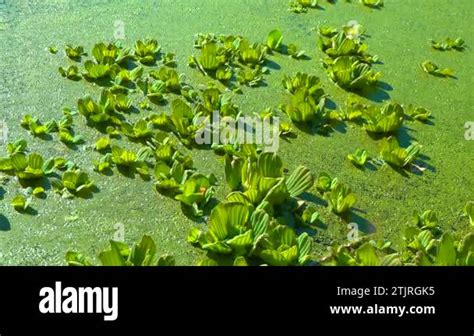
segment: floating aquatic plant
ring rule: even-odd
[[[78,66],[72,65],[67,68],[59,67],[59,71],[62,76],[69,79],[76,81],[81,79],[81,77]]]
[[[447,38],[445,42],[437,42],[434,40],[430,40],[432,48],[438,50],[445,51],[449,50],[464,51],[466,47],[465,42],[462,38],[459,37],[455,39],[449,38]]]
[[[61,180],[57,179],[52,180],[52,184],[55,190],[59,193],[65,195],[81,195],[87,193],[89,193],[94,185],[94,182],[91,181],[88,174],[82,171],[78,170],[74,170],[72,171],[67,171],[62,174]]]
[[[281,31],[277,29],[275,29],[270,32],[267,38],[267,46],[272,50],[276,51],[280,51],[283,43],[283,35]]]
[[[454,70],[447,68],[441,69],[443,68],[439,68],[439,66],[434,63],[430,61],[426,61],[421,64],[423,71],[429,74],[439,77],[448,77],[455,78],[455,75]]]
[[[21,195],[17,195],[12,199],[11,204],[16,211],[21,212],[25,212],[28,208],[30,204],[31,201],[25,198],[25,196]]]
[[[421,145],[415,142],[406,148],[400,147],[400,146],[396,138],[392,137],[387,138],[389,139],[384,139],[382,143],[381,158],[386,162],[398,168],[402,168],[407,167],[413,163],[416,160],[420,153]]]
[[[363,167],[366,163],[368,158],[368,152],[364,149],[359,148],[353,153],[348,155],[347,158],[350,161],[355,165],[359,167]]]
[[[50,159],[45,161],[41,155],[36,153],[32,153],[28,155],[21,153],[16,153],[11,156],[8,160],[3,161],[2,168],[3,171],[11,171],[21,180],[34,180],[39,179],[53,172],[54,168],[54,160]]]
[[[317,8],[318,6],[318,0],[292,0],[289,2],[289,6],[288,10],[295,13],[306,13],[309,7],[310,8]]]
[[[329,208],[336,214],[340,215],[346,213],[349,209],[353,207],[357,200],[355,195],[350,188],[345,185],[341,183],[337,183],[336,185],[332,187],[330,191],[329,191],[324,194],[324,198],[328,203]]]
[[[430,111],[423,107],[416,107],[413,105],[409,105],[407,111],[408,116],[409,116],[415,120],[417,120],[421,122],[426,122],[430,119],[431,115]]]
[[[110,240],[110,250],[105,250],[99,253],[98,260],[99,258],[101,266],[174,266],[175,262],[174,258],[168,255],[158,256],[155,243],[151,237],[147,235],[144,235],[139,243],[135,243],[132,248],[122,242],[114,241]],[[92,266],[94,262],[80,253],[72,251],[68,251],[66,255],[66,261],[69,266]]]
[[[311,240],[306,233],[298,237],[292,229],[270,221],[270,217],[262,210],[254,210],[244,203],[234,202],[225,202],[216,206],[211,213],[207,232],[202,232],[196,228],[192,230],[188,236],[188,242],[192,243],[209,252],[208,257],[214,255],[227,257],[232,264],[248,265],[253,263],[260,264],[266,264],[274,266],[301,265],[305,264],[310,260]],[[214,260],[213,264],[218,262]]]
[[[65,48],[66,55],[72,60],[77,61],[84,55],[85,55],[84,48],[81,46],[77,46],[67,45]]]
[[[289,44],[287,48],[287,52],[290,57],[294,59],[301,59],[304,57],[305,57],[306,52],[303,50],[299,50],[298,46],[294,44]]]
[[[360,0],[360,2],[364,5],[368,7],[375,8],[380,8],[384,6],[384,1],[382,0]]]
[[[323,61],[323,64],[326,69],[331,80],[336,84],[342,88],[353,91],[362,90],[375,86],[378,82],[382,75],[381,72],[376,72],[367,64],[360,61],[357,57],[351,56],[341,56],[335,59],[328,59]]]
[[[385,134],[396,131],[402,126],[404,118],[404,110],[402,106],[398,104],[394,103],[388,103],[381,107],[374,106],[370,106],[363,110],[362,117],[364,121],[364,127],[368,132],[375,133],[380,133]]]
[[[48,134],[57,130],[57,125],[56,121],[53,120],[45,124],[41,123],[38,118],[35,118],[30,115],[25,115],[22,119],[20,125],[21,123],[21,126],[28,130],[33,136],[39,137],[44,136]]]
[[[138,60],[143,64],[148,65],[153,64],[156,60],[157,55],[161,49],[161,46],[158,45],[158,41],[154,39],[146,39],[144,40],[138,40],[135,44],[134,53]]]
[[[186,179],[186,181],[180,187],[180,193],[174,197],[186,206],[191,208],[193,212],[193,215],[199,217],[203,215],[203,208],[208,204],[210,200],[213,196],[215,192],[213,184],[215,184],[215,180],[214,176],[208,177],[201,174],[196,174]]]

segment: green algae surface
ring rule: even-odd
[[[97,96],[101,90],[83,81],[75,83],[61,77],[56,69],[69,63],[62,50],[65,44],[82,45],[88,50],[99,41],[112,41],[118,20],[124,23],[125,33],[124,45],[131,47],[136,39],[147,37],[156,38],[166,52],[176,52],[179,71],[185,73],[191,84],[207,83],[207,79],[186,65],[189,55],[197,53],[192,44],[196,33],[240,34],[254,41],[264,41],[271,30],[278,28],[283,32],[285,43],[294,43],[307,52],[309,59],[298,61],[276,54],[271,56],[271,72],[264,87],[247,89],[235,99],[245,113],[258,112],[283,101],[286,94],[281,84],[283,77],[300,71],[319,76],[337,109],[341,107],[349,94],[330,82],[320,62],[323,55],[316,47],[316,36],[312,29],[322,23],[338,27],[355,19],[367,29],[369,51],[382,59],[375,69],[383,71],[383,88],[369,97],[375,104],[388,100],[404,104],[416,104],[431,110],[434,117],[429,125],[408,121],[398,135],[403,146],[414,139],[423,145],[423,160],[426,172],[401,174],[387,167],[376,170],[355,168],[345,157],[359,147],[366,148],[373,157],[378,155],[378,144],[359,128],[348,125],[327,136],[316,135],[298,131],[298,138],[280,142],[280,155],[290,170],[303,163],[317,175],[324,170],[352,187],[358,198],[352,221],[356,222],[362,232],[371,233],[399,244],[402,230],[411,220],[413,211],[436,210],[441,226],[460,234],[468,230],[468,222],[460,215],[464,204],[474,198],[474,141],[464,140],[465,122],[472,121],[474,60],[471,48],[463,52],[439,52],[430,48],[429,39],[440,40],[461,35],[471,47],[473,5],[471,0],[458,0],[455,5],[449,0],[387,0],[384,8],[376,10],[342,1],[297,15],[287,11],[288,0],[237,0],[123,1],[101,0],[82,2],[67,0],[46,1],[8,0],[0,6],[0,119],[8,125],[10,141],[22,137],[28,140],[29,148],[46,156],[63,156],[75,162],[90,175],[100,189],[92,198],[65,200],[49,191],[47,199],[34,199],[31,214],[18,214],[9,204],[19,190],[19,184],[12,180],[0,189],[0,265],[63,265],[66,251],[76,250],[92,256],[103,249],[123,225],[125,242],[131,243],[147,232],[156,240],[159,254],[168,253],[174,255],[178,264],[193,265],[200,253],[185,241],[189,229],[197,224],[183,215],[178,203],[155,192],[152,183],[118,174],[103,176],[92,171],[92,160],[99,158],[90,148],[101,135],[85,126],[84,120],[76,118],[76,131],[85,137],[87,143],[72,151],[58,141],[33,139],[19,124],[23,115],[30,114],[44,120],[60,117],[63,106],[75,108],[77,100],[87,93]],[[322,222],[314,233],[316,254],[322,254],[331,243],[347,241],[348,224],[320,206]],[[223,179],[224,166],[222,160],[210,151],[193,150],[192,154],[199,172],[214,173],[220,181],[216,198],[222,198],[228,191]],[[456,79],[441,79],[425,74],[419,65],[426,59],[456,71]],[[56,56],[47,51],[49,46],[57,46],[60,51]]]

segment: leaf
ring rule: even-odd
[[[139,243],[135,245],[132,249],[130,254],[129,261],[135,266],[150,266],[154,263],[158,263],[155,259],[156,250],[156,246],[152,238],[148,235],[144,235]]]
[[[111,250],[107,251],[104,251],[99,254],[99,259],[101,262],[103,266],[126,266],[125,260],[122,256],[121,251],[123,248],[119,242],[111,241],[110,240]]]
[[[347,157],[347,159],[357,166],[362,167],[366,164],[368,157],[368,152],[364,149],[358,148],[353,154],[349,154]]]
[[[12,199],[11,204],[17,212],[22,212],[26,211],[29,206],[29,201],[22,195],[17,195]]]
[[[208,43],[202,48],[201,55],[199,59],[199,63],[205,71],[206,70],[210,71],[217,70],[221,64],[218,58],[217,51],[217,47],[215,43]]]
[[[297,238],[298,258],[298,262],[303,265],[305,263],[310,259],[310,255],[312,248],[312,241],[311,239],[307,233],[303,233]]]
[[[235,258],[233,265],[234,266],[249,266],[246,259],[244,258],[246,257],[238,256],[240,257]]]
[[[273,153],[262,153],[259,157],[257,163],[257,171],[260,177],[266,177],[275,177],[273,178],[281,177],[283,173],[283,163],[281,159],[277,154]]]
[[[283,40],[283,36],[281,31],[277,29],[271,31],[268,36],[267,39],[267,45],[271,50],[275,50],[276,51],[280,50],[282,45]]]
[[[376,250],[374,246],[368,243],[366,243],[357,249],[357,256],[358,260],[360,260],[361,265],[366,266],[379,266],[380,262],[376,252]]]
[[[437,265],[442,266],[456,266],[456,251],[453,239],[450,234],[446,233],[442,237],[439,245],[436,260]]]
[[[69,266],[92,266],[92,263],[88,258],[81,254],[73,251],[68,251],[66,254],[65,258],[68,265]]]
[[[464,213],[469,219],[470,225],[474,227],[474,202],[472,201],[468,201],[470,202],[467,202],[464,208]]]
[[[285,180],[286,184],[288,192],[289,192],[291,197],[296,197],[308,190],[314,185],[314,176],[308,168],[304,166],[300,166]]]
[[[95,150],[100,151],[98,152],[103,151],[110,148],[111,144],[110,138],[106,137],[102,137],[98,139],[95,144]]]
[[[332,211],[336,214],[340,215],[348,211],[356,203],[357,199],[354,193],[352,193],[351,189],[346,186],[342,184],[338,183],[330,192],[325,193],[324,198],[328,201],[328,205]]]

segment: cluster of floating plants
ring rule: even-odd
[[[378,57],[367,52],[368,46],[364,42],[364,28],[354,20],[343,26],[341,30],[332,27],[324,26],[317,28],[318,36],[319,34],[318,45],[319,49],[329,57],[323,60],[323,64],[331,80],[342,88],[351,91],[365,90],[376,85],[381,77],[381,73],[373,70],[372,65],[378,61]]]
[[[223,158],[226,187],[230,192],[220,201],[215,198],[218,182],[214,175],[201,173],[195,168],[190,152],[201,145],[196,142],[197,136],[214,113],[234,121],[243,113],[233,101],[233,94],[243,94],[243,88],[260,86],[270,74],[268,63],[272,54],[278,53],[296,59],[305,58],[305,53],[294,44],[284,45],[282,31],[275,29],[269,33],[265,43],[253,42],[239,35],[197,34],[193,43],[199,54],[190,57],[188,64],[211,81],[205,86],[192,86],[184,75],[177,72],[175,54],[164,52],[156,39],[137,40],[131,49],[119,43],[97,43],[88,55],[82,46],[67,45],[64,50],[70,64],[59,68],[59,74],[67,80],[98,86],[101,91],[98,97],[86,95],[77,100],[77,109],[64,108],[58,120],[42,121],[28,114],[22,117],[21,126],[35,138],[47,140],[55,138],[71,149],[83,143],[96,158],[90,162],[95,171],[106,176],[116,170],[125,175],[137,175],[150,182],[159,194],[174,199],[188,217],[207,221],[207,227],[192,228],[187,237],[188,242],[206,253],[198,265],[272,265],[277,266],[317,264],[332,265],[474,265],[474,235],[470,233],[458,240],[440,228],[434,211],[415,213],[414,222],[404,233],[404,245],[396,251],[388,241],[375,241],[366,236],[348,245],[334,245],[326,256],[318,260],[312,251],[314,241],[304,229],[314,229],[320,220],[318,208],[302,196],[316,190],[334,215],[347,219],[358,199],[348,184],[322,171],[317,177],[306,167],[300,165],[290,173],[279,155],[263,151],[261,146],[236,142],[232,144],[203,146]],[[327,95],[317,75],[298,72],[284,76],[282,84],[287,93],[278,108],[269,107],[257,116],[263,120],[280,111],[292,122],[281,123],[279,131],[281,137],[295,136],[292,125],[316,129],[327,134],[339,123],[350,123],[361,128],[381,146],[378,159],[361,147],[346,156],[353,165],[361,169],[370,162],[400,170],[426,170],[419,161],[421,145],[415,142],[401,147],[396,134],[410,121],[429,122],[432,113],[424,107],[387,102],[382,105],[368,105],[351,94],[339,111],[327,109]],[[50,189],[63,198],[86,197],[97,190],[87,171],[63,157],[44,158],[41,154],[29,151],[26,139],[20,139],[7,145],[8,156],[0,158],[0,171],[20,183],[23,191],[12,199],[12,207],[19,212],[31,211],[33,199],[46,197]],[[318,28],[318,48],[324,56],[323,64],[330,79],[342,90],[361,93],[378,85],[381,73],[372,69],[379,57],[368,53],[363,26],[352,20],[340,29],[324,26]],[[158,256],[153,239],[146,235],[133,246],[111,240],[110,248],[98,254],[99,265],[107,266],[171,266],[176,263],[171,255]],[[95,265],[95,260],[70,250],[65,257],[68,265]],[[444,43],[432,42],[433,48],[439,50],[465,50],[463,39],[449,39]],[[290,11],[303,12],[320,5],[318,0],[291,0]],[[92,140],[74,132],[79,117],[99,136]],[[428,60],[421,65],[426,72],[439,76],[453,76],[452,70],[439,68]],[[474,228],[474,202],[468,202],[463,212]],[[360,0],[363,5],[375,8],[383,7],[382,0]],[[168,107],[168,112],[155,112],[155,106]],[[49,47],[50,54],[58,54],[58,47]]]
[[[288,11],[299,14],[302,13],[306,13],[310,9],[321,9],[323,3],[335,4],[338,0],[290,0]],[[346,3],[356,3],[356,2],[368,7],[378,9],[382,8],[384,5],[384,0],[345,0]]]
[[[199,70],[204,76],[208,76],[215,79],[229,88],[238,93],[242,92],[240,86],[256,87],[264,83],[265,77],[270,71],[267,65],[269,55],[275,52],[285,54],[294,59],[301,59],[305,57],[305,52],[299,49],[295,44],[283,45],[283,35],[281,31],[277,29],[269,32],[266,43],[252,42],[245,37],[232,35],[197,34],[194,43],[194,48],[201,50],[198,56],[193,55],[189,58],[188,65]]]
[[[355,266],[474,266],[474,233],[468,233],[458,240],[451,234],[442,230],[438,225],[436,215],[433,211],[429,210],[420,214],[415,211],[413,224],[407,227],[403,234],[403,245],[396,251],[390,241],[380,241],[364,239],[345,245],[334,245],[329,255],[321,260],[321,265]],[[472,202],[465,207],[472,207]]]
[[[433,49],[440,51],[449,51],[454,50],[460,52],[465,51],[466,47],[465,41],[459,37],[455,39],[449,38],[446,39],[446,42],[437,42],[433,40],[429,40]],[[448,78],[455,78],[455,70],[448,68],[442,68],[438,66],[438,65],[431,61],[427,60],[422,63],[421,66],[424,72],[437,77]]]

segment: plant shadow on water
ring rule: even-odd
[[[325,207],[327,206],[327,202],[321,198],[311,193],[305,192],[299,196],[303,200],[314,204],[317,205]]]
[[[388,92],[393,91],[393,87],[387,83],[385,82],[379,82],[376,88],[358,93],[361,96],[373,102],[380,103],[382,103],[391,99],[390,94],[389,96]]]
[[[284,44],[283,44],[280,51],[275,53],[279,55],[290,56],[289,48],[288,45]],[[297,59],[297,60],[302,61],[309,61],[313,59],[308,55],[304,54]],[[281,69],[281,68],[278,64],[278,68],[277,70]]]
[[[136,178],[136,174],[137,175],[144,181],[150,181],[151,179],[151,177],[149,176],[143,175],[139,173],[135,167],[129,167],[125,166],[117,165],[117,171],[123,176],[133,180],[134,179]],[[113,171],[112,174],[110,175],[113,175]]]
[[[277,63],[275,61],[271,60],[268,59],[265,63],[266,67],[273,70],[281,70],[281,66]]]
[[[216,198],[212,197],[207,204],[202,210],[203,211],[202,216],[196,216],[193,212],[192,207],[188,206],[183,203],[181,203],[181,209],[183,214],[189,219],[198,224],[205,224],[211,212],[219,203],[219,202]]]
[[[85,190],[81,192],[75,194],[75,196],[76,196],[83,199],[88,199],[88,200],[93,198],[95,193],[99,193],[100,192],[100,188],[98,188],[95,184],[93,187],[88,190]]]
[[[0,215],[0,231],[9,231],[11,230],[11,226],[9,221],[6,217],[1,214]]]
[[[109,88],[113,86],[113,83],[111,79],[109,78],[103,78],[99,79],[86,79],[87,82],[94,84],[100,87]]]
[[[358,230],[364,233],[365,234],[372,234],[376,232],[376,227],[368,220],[357,213],[358,212],[362,212],[362,210],[358,209],[352,209],[352,211],[350,212],[343,218],[347,224],[352,223],[353,223],[357,224],[358,228]]]

